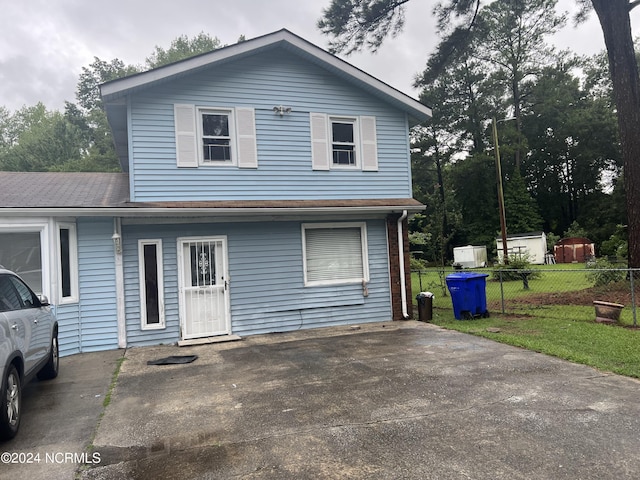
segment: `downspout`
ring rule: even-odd
[[[114,220],[114,231],[112,238],[114,245],[115,276],[116,298],[117,320],[118,342],[118,348],[127,348],[126,328],[126,324],[124,286],[124,274],[122,248],[121,219],[117,216]]]
[[[404,251],[403,230],[402,225],[408,214],[407,210],[403,210],[403,214],[399,218],[397,222],[398,248],[399,259],[400,275],[401,301],[403,319],[407,319],[409,318],[407,306],[406,283],[405,276]]]

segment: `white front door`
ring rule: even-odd
[[[178,238],[178,243],[180,278],[180,307],[182,334],[182,339],[187,339],[230,334],[229,302],[227,264],[226,237],[199,237],[195,238]]]

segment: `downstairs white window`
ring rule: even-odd
[[[58,259],[58,275],[59,295],[60,303],[75,303],[79,300],[78,280],[77,232],[75,224],[67,223],[61,223],[57,225]]]
[[[165,328],[164,305],[163,269],[162,254],[162,241],[158,239],[156,240],[139,240],[138,246],[139,264],[140,298],[141,327],[143,330],[160,329]]]
[[[366,225],[363,221],[355,223],[317,224],[302,224],[304,286],[312,286],[369,282],[369,276]]]

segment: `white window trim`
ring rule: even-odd
[[[219,107],[196,107],[196,128],[198,155],[198,165],[201,167],[209,167],[238,166],[238,156],[235,123],[235,113],[233,108]],[[205,161],[203,151],[203,126],[202,122],[203,114],[221,114],[228,115],[228,122],[230,141],[230,150],[231,160],[227,161]]]
[[[163,251],[161,239],[140,239],[138,242],[138,259],[139,281],[140,303],[140,321],[142,330],[158,330],[166,328],[164,306],[164,300]],[[156,259],[158,285],[159,324],[147,324],[146,297],[146,285],[144,273],[144,247],[147,245],[155,245],[157,253]]]
[[[302,252],[303,264],[304,286],[306,287],[332,285],[361,284],[363,281],[368,283],[370,279],[369,272],[369,264],[367,234],[367,226],[366,222],[348,222],[340,223],[337,222],[333,223],[302,223]],[[363,278],[344,279],[325,281],[309,281],[307,274],[307,263],[306,230],[311,229],[338,229],[341,228],[360,228],[362,264],[363,264]]]
[[[312,171],[350,171],[377,172],[379,168],[377,124],[375,116],[334,115],[310,112],[310,121],[311,151]],[[354,143],[355,165],[339,165],[333,163],[333,122],[347,122],[353,124],[354,132]]]
[[[55,266],[51,263],[52,253],[52,244],[49,238],[50,226],[46,221],[30,223],[12,223],[12,220],[5,219],[2,226],[0,226],[0,233],[40,233],[41,252],[42,284],[40,288],[40,292],[36,291],[35,293],[40,293],[50,299],[52,298],[50,289],[50,270]]]
[[[56,226],[56,240],[55,238],[56,250],[57,266],[58,300],[59,304],[71,304],[79,302],[79,297],[78,260],[77,237],[77,226],[73,223],[59,222]],[[71,295],[67,297],[63,297],[62,286],[62,261],[60,235],[60,229],[69,229],[69,254],[71,291]]]
[[[362,151],[360,139],[360,132],[359,117],[355,116],[330,116],[328,118],[328,131],[329,143],[330,157],[329,159],[330,169],[335,170],[362,170],[361,161]],[[339,123],[349,123],[353,125],[354,146],[355,164],[353,165],[345,165],[335,164],[333,161],[333,147],[334,143],[333,138],[333,129],[332,127],[334,122]]]

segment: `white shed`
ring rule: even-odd
[[[517,258],[520,256],[528,255],[529,262],[533,264],[544,264],[547,251],[547,245],[546,234],[543,232],[532,232],[528,233],[509,235],[507,238],[507,251],[510,258],[514,256]],[[502,240],[499,236],[496,240],[499,263],[503,263],[503,245]]]
[[[453,249],[454,257],[454,263],[460,264],[464,268],[472,268],[485,267],[487,264],[487,251],[485,246],[475,246],[467,245],[469,246],[456,247]]]

